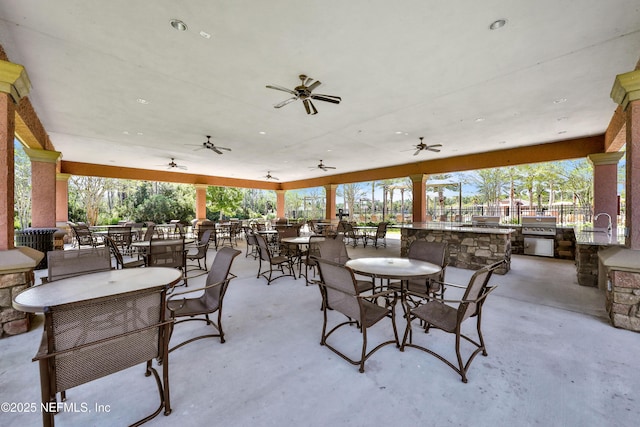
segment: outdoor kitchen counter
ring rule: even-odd
[[[598,253],[611,247],[615,247],[624,246],[625,242],[624,232],[624,228],[614,229],[610,235],[605,228],[575,227],[574,230],[576,241],[575,259],[577,271],[577,279],[579,284],[583,286],[598,287],[599,281],[602,282],[602,278],[599,280],[599,264]]]
[[[409,245],[415,240],[421,239],[429,241],[448,242],[448,265],[460,268],[476,270],[499,261],[504,261],[504,265],[495,272],[502,275],[509,271],[511,258],[511,235],[516,230],[508,228],[474,227],[459,223],[452,223],[428,222],[426,223],[416,223],[394,226],[401,230],[401,256],[406,256]]]

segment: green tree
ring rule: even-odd
[[[69,192],[75,193],[73,200],[80,204],[84,207],[86,214],[86,222],[90,225],[94,225],[98,223],[98,218],[101,207],[104,203],[104,195],[112,186],[114,180],[105,178],[82,176],[72,176],[69,181]]]
[[[237,188],[227,187],[209,186],[207,190],[207,208],[212,212],[219,212],[219,218],[222,219],[226,216],[228,217],[235,216],[236,212],[241,209],[244,196],[243,192]]]
[[[15,141],[14,146],[14,209],[20,229],[24,229],[30,226],[31,215],[31,163],[29,158],[19,142]]]

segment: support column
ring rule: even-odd
[[[329,221],[335,220],[336,210],[336,200],[337,184],[328,184],[324,186],[326,194],[326,202],[325,219]]]
[[[3,176],[0,180],[0,251],[2,251],[14,248],[14,188],[15,180],[14,141],[15,119],[15,106],[9,95],[5,93],[0,93],[0,172]]]
[[[626,153],[626,219],[625,219],[627,230],[626,245],[632,249],[636,250],[640,250],[640,100],[631,102],[627,112],[627,123],[626,128],[627,132]]]
[[[196,219],[201,220],[206,219],[206,200],[208,184],[195,184],[196,194],[196,207],[195,212]]]
[[[56,165],[61,153],[56,151],[52,151],[36,149],[24,148],[25,152],[31,158],[32,178],[32,216],[31,221],[32,227],[55,227],[56,223]]]
[[[16,107],[20,100],[28,95],[31,85],[24,67],[4,60],[0,60],[0,194],[0,251],[14,248],[14,185],[15,181],[14,160],[14,148]],[[4,50],[0,47],[0,57],[6,57]]]
[[[412,189],[413,201],[413,205],[412,209],[413,215],[413,222],[426,222],[426,206],[425,204],[426,188],[425,182],[426,184],[427,175],[423,174],[416,174],[414,175],[410,175],[413,185]]]
[[[276,217],[281,219],[286,218],[285,201],[285,196],[286,190],[275,190],[277,199],[276,204]]]
[[[627,230],[626,237],[626,246],[633,250],[640,250],[640,69],[620,75],[617,75],[611,92],[612,99],[619,104],[626,115],[626,226]]]
[[[617,172],[618,162],[625,152],[614,152],[612,153],[604,153],[592,154],[587,157],[592,164],[594,171],[594,214],[603,213],[610,215],[612,223],[612,227],[615,229],[617,225],[618,203]],[[608,224],[608,218],[601,216],[594,223],[594,227],[602,228],[606,228]]]
[[[68,220],[68,181],[72,174],[58,173],[56,175],[56,224],[58,227],[62,226],[66,226]]]

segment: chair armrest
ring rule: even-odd
[[[369,299],[373,298],[382,297],[392,294],[397,295],[398,291],[396,290],[386,290],[388,291],[383,291],[372,294],[359,294],[355,297],[365,299]]]

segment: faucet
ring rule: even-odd
[[[598,213],[594,218],[594,225],[598,218],[602,215],[606,215],[608,218],[608,223],[607,230],[608,234],[611,234],[612,228],[612,221],[611,217],[608,213],[604,212],[600,213]]]

